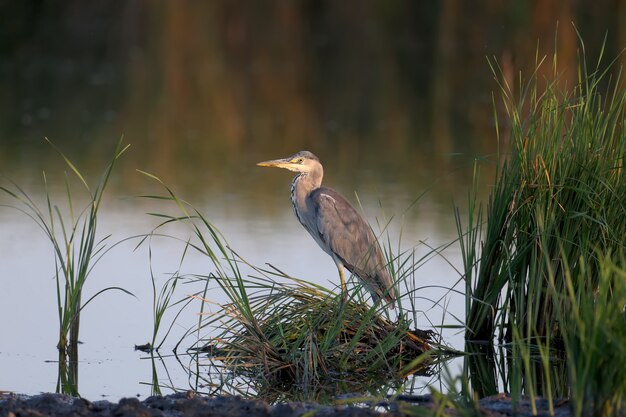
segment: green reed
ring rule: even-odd
[[[76,349],[79,335],[80,313],[89,302],[104,292],[115,289],[131,294],[120,287],[108,287],[97,292],[85,302],[82,301],[83,288],[93,268],[106,252],[109,235],[98,239],[97,234],[98,213],[101,205],[104,192],[116,163],[127,148],[120,139],[115,149],[112,157],[95,188],[90,187],[81,173],[67,157],[49,141],[50,145],[57,151],[89,197],[89,203],[79,211],[75,211],[75,198],[72,192],[69,175],[65,173],[66,212],[54,202],[47,175],[43,172],[43,178],[45,189],[45,204],[43,208],[17,184],[11,181],[11,186],[0,186],[1,190],[15,201],[16,205],[11,206],[28,216],[40,227],[52,245],[55,258],[55,273],[57,293],[57,306],[59,322],[59,340],[57,346],[62,356]]]
[[[180,274],[180,264],[177,271],[172,274],[157,291],[157,287],[156,278],[152,269],[152,247],[149,246],[150,273],[153,293],[152,311],[153,317],[152,339],[148,345],[146,351],[158,351],[168,337],[178,318],[193,299],[186,297],[182,299],[174,300],[173,298],[176,292],[176,289],[182,278]],[[159,342],[157,339],[164,322],[167,311],[177,306],[179,307],[178,311],[170,322]],[[181,265],[185,257],[186,248],[181,258]],[[147,238],[153,238],[152,233]],[[177,351],[175,346],[174,351]]]
[[[567,273],[560,277],[551,270],[549,277],[549,291],[561,319],[559,323],[567,358],[567,375],[569,383],[571,408],[575,416],[587,415],[600,416],[624,415],[626,395],[626,379],[623,374],[626,367],[626,274],[624,252],[619,256],[599,252],[591,265],[584,259],[576,260],[579,264],[575,274]],[[564,283],[556,283],[560,278],[564,279]]]
[[[526,85],[519,81],[519,99],[505,80],[499,80],[503,103],[508,115],[512,152],[501,167],[488,206],[483,234],[476,232],[481,216],[471,218],[464,246],[466,269],[475,275],[468,275],[468,295],[467,338],[477,340],[491,340],[495,335],[497,322],[502,333],[498,336],[506,341],[512,341],[511,327],[518,327],[521,337],[529,337],[533,328],[541,337],[558,336],[554,304],[548,294],[547,279],[550,271],[555,274],[556,286],[564,284],[564,261],[569,261],[569,274],[577,275],[582,260],[593,270],[598,270],[597,253],[618,252],[624,249],[626,230],[626,183],[623,179],[622,165],[626,149],[626,135],[624,128],[625,91],[618,88],[619,80],[606,80],[606,71],[598,64],[591,70],[582,62],[578,82],[573,88],[559,85],[558,76],[543,89],[535,75]],[[480,237],[481,254],[479,262],[469,250],[478,246]]]
[[[626,253],[626,183],[623,179],[623,164],[626,153],[626,131],[625,126],[626,92],[620,79],[609,77],[608,66],[602,66],[602,52],[593,67],[586,62],[584,44],[580,40],[581,52],[577,83],[564,86],[555,70],[551,81],[538,79],[537,74],[515,86],[508,84],[495,62],[490,62],[500,89],[503,107],[507,115],[507,133],[496,124],[497,139],[509,138],[511,152],[499,167],[486,212],[471,194],[469,223],[464,226],[456,215],[465,270],[467,317],[466,339],[489,342],[496,338],[505,348],[508,374],[505,388],[516,399],[523,393],[533,400],[540,395],[551,399],[570,396],[576,416],[590,411],[595,415],[611,415],[623,399],[624,381],[613,374],[612,369],[626,369],[623,353],[624,305],[616,278],[625,267],[621,254]],[[602,378],[603,366],[609,373],[608,378]],[[606,355],[614,362],[610,365],[604,359]]]

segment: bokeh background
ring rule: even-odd
[[[133,168],[157,171],[163,177],[201,192],[211,186],[225,191],[233,188],[232,178],[248,171],[250,162],[310,148],[340,176],[349,178],[355,169],[373,167],[382,175],[409,177],[416,181],[453,175],[459,163],[457,155],[487,155],[494,151],[492,92],[497,90],[485,57],[497,58],[508,77],[515,79],[519,71],[529,77],[538,56],[558,54],[558,69],[564,78],[575,79],[580,47],[571,23],[582,33],[590,63],[596,61],[605,35],[607,62],[616,57],[626,44],[626,3],[618,0],[575,1],[571,0],[510,2],[493,0],[476,2],[438,1],[294,1],[262,2],[234,0],[220,1],[4,1],[0,3],[0,164],[4,172],[31,165],[51,152],[41,141],[46,135],[70,155],[84,159],[95,168],[122,133],[134,148],[123,175],[125,184],[134,182]],[[447,185],[465,185],[465,171]],[[253,187],[260,193],[268,191],[262,183]],[[551,75],[550,62],[541,69]]]
[[[154,173],[214,222],[241,255],[260,265],[268,261],[296,277],[336,282],[335,266],[293,218],[288,198],[290,175],[256,167],[258,161],[286,156],[305,148],[317,154],[325,165],[325,181],[355,202],[357,193],[370,223],[385,226],[398,250],[443,245],[456,237],[452,205],[465,205],[476,160],[481,160],[480,197],[488,195],[498,151],[506,152],[506,120],[500,119],[501,139],[496,141],[494,115],[502,117],[496,84],[487,58],[499,63],[504,77],[513,84],[529,77],[544,56],[548,57],[537,73],[540,79],[554,75],[553,61],[564,86],[577,80],[578,59],[583,49],[575,30],[581,34],[587,61],[594,67],[603,49],[605,64],[616,60],[612,70],[618,70],[626,58],[626,2],[621,0],[485,1],[318,1],[70,0],[66,1],[0,0],[0,174],[17,182],[38,201],[43,196],[42,171],[47,171],[53,194],[64,187],[64,161],[42,138],[47,137],[61,149],[94,185],[120,136],[131,146],[114,173],[100,227],[102,235],[111,233],[116,240],[150,231],[155,222],[144,213],[166,210],[134,196],[158,191],[158,187],[136,169]],[[54,390],[55,367],[44,361],[55,359],[55,296],[52,251],[39,230],[24,215],[0,206],[0,317],[10,317],[0,336],[0,388],[30,393]],[[149,340],[151,325],[151,288],[148,256],[132,244],[119,246],[95,269],[91,293],[107,285],[119,285],[136,293],[137,300],[115,295],[98,299],[84,311],[81,353],[81,393],[92,398],[102,394],[115,397],[149,390],[138,383],[150,379],[151,369],[128,347]],[[457,281],[458,251],[453,248],[418,272],[423,285],[453,286]],[[155,242],[153,265],[158,277],[176,269],[181,248]],[[420,327],[446,320],[427,306]],[[448,309],[462,318],[462,304],[449,299]],[[192,264],[191,273],[209,273],[207,263]],[[440,299],[447,296],[443,290],[423,298]],[[174,385],[185,386],[184,371]],[[25,303],[35,307],[18,316]],[[0,204],[10,203],[3,195]]]

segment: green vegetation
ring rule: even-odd
[[[104,191],[117,161],[130,145],[123,146],[122,139],[117,145],[112,158],[95,189],[90,188],[80,172],[66,156],[56,149],[89,196],[89,201],[85,208],[78,212],[74,210],[74,198],[68,175],[65,176],[67,213],[54,203],[45,171],[43,177],[46,193],[45,209],[41,208],[19,185],[12,182],[8,187],[0,186],[0,190],[9,195],[16,203],[13,207],[31,218],[43,231],[53,247],[55,258],[58,314],[59,322],[59,339],[58,343],[60,371],[57,390],[77,395],[77,348],[79,335],[80,313],[87,304],[102,293],[111,290],[119,290],[131,294],[119,287],[108,287],[97,292],[86,301],[82,302],[83,288],[94,266],[107,251],[106,243],[109,236],[97,240],[97,221]],[[69,363],[69,367],[64,366]]]
[[[533,78],[527,86],[520,86],[523,95],[516,103],[510,86],[501,83],[502,95],[511,125],[512,154],[502,167],[489,203],[485,234],[475,280],[468,295],[471,303],[467,322],[469,339],[490,340],[495,336],[496,312],[500,313],[500,330],[519,327],[526,337],[532,328],[544,336],[556,336],[555,311],[547,292],[548,267],[555,273],[557,285],[562,285],[565,272],[563,261],[569,261],[569,273],[576,275],[581,267],[580,258],[586,260],[589,268],[598,270],[596,253],[623,252],[626,233],[626,183],[623,179],[622,166],[626,148],[626,133],[623,129],[625,94],[623,90],[615,90],[607,98],[598,91],[603,74],[598,66],[589,74],[585,68],[581,69],[580,82],[570,93],[555,81],[548,84],[544,91],[539,89],[537,79]],[[500,334],[500,340],[511,341],[511,336]],[[468,259],[466,270],[475,263],[473,259]]]
[[[167,338],[171,331],[176,319],[182,312],[185,308],[192,300],[188,297],[175,301],[172,298],[181,279],[179,270],[172,274],[161,287],[158,291],[157,286],[156,279],[152,270],[152,250],[149,246],[149,254],[151,269],[150,268],[153,296],[153,330],[151,342],[144,351],[159,350]],[[180,306],[178,312],[170,323],[165,333],[159,342],[156,341],[163,323],[166,311],[176,306]]]
[[[588,415],[605,416],[623,414],[623,408],[626,397],[626,379],[623,374],[626,367],[626,317],[624,308],[626,304],[626,273],[623,256],[617,257],[607,254],[597,253],[597,257],[589,267],[584,259],[579,259],[578,275],[565,274],[563,284],[555,282],[560,277],[551,270],[549,276],[549,286],[554,305],[561,310],[556,313],[561,319],[559,323],[564,346],[567,354],[567,376],[569,380],[570,399],[572,409],[576,415]]]
[[[216,338],[215,353],[228,367],[251,376],[261,386],[283,387],[309,392],[338,378],[358,386],[377,381],[382,382],[397,379],[406,365],[430,349],[430,338],[428,333],[410,330],[411,321],[401,318],[395,323],[383,316],[377,309],[352,298],[343,303],[340,296],[325,288],[271,271],[256,269],[259,276],[244,279],[238,275],[232,279],[223,277],[216,280],[228,295],[230,302],[210,318],[206,325],[216,324],[222,333]],[[419,372],[427,369],[422,362],[419,367],[412,367],[409,372]],[[276,278],[290,281],[281,284]]]
[[[509,84],[494,65],[510,130],[505,137],[498,128],[498,139],[508,138],[512,151],[500,168],[488,204],[484,226],[482,209],[470,195],[470,220],[465,228],[458,222],[465,268],[467,310],[466,339],[502,343],[506,360],[505,390],[511,393],[515,402],[523,394],[534,400],[540,395],[553,399],[569,396],[574,414],[613,415],[619,411],[626,391],[623,375],[626,364],[626,341],[624,261],[626,238],[626,183],[623,172],[626,143],[625,115],[626,91],[619,88],[620,80],[608,77],[608,70],[601,67],[602,52],[596,65],[589,69],[585,60],[583,43],[577,85],[561,85],[555,68],[553,81],[541,80],[534,76],[525,84],[521,79],[517,88]],[[483,395],[493,394],[497,386],[495,380],[485,383],[476,379],[494,376],[482,366],[469,366],[472,383],[487,388]]]

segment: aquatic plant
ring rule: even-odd
[[[587,415],[602,416],[623,415],[626,392],[626,379],[623,372],[626,367],[626,317],[624,308],[626,304],[626,274],[624,254],[617,256],[610,253],[598,253],[592,264],[588,265],[584,259],[579,259],[575,275],[567,272],[562,277],[550,269],[549,280],[549,294],[553,297],[564,347],[567,357],[567,373],[571,407],[576,416]],[[569,271],[569,262],[565,261],[565,270]],[[557,279],[564,279],[562,283]]]
[[[153,323],[151,342],[141,348],[141,350],[149,352],[154,350],[158,351],[168,337],[178,317],[193,300],[187,297],[175,300],[173,298],[176,292],[177,287],[182,278],[180,274],[180,264],[177,271],[170,275],[170,277],[157,290],[157,281],[152,268],[152,250],[151,243],[148,243],[150,270],[150,274],[153,293],[152,307]],[[165,321],[165,316],[167,311],[178,306],[178,311],[170,322],[165,332],[160,341],[157,341],[161,328]],[[150,234],[140,241],[140,246],[146,239],[150,242],[154,235]],[[186,247],[180,259],[181,265],[185,257]]]
[[[83,308],[102,293],[112,290],[117,290],[130,294],[127,290],[119,287],[108,287],[100,290],[83,303],[83,288],[93,268],[108,250],[106,245],[110,235],[98,239],[97,232],[98,215],[104,192],[117,161],[128,148],[120,139],[114,151],[110,162],[104,171],[96,187],[92,188],[74,164],[57,148],[48,140],[50,144],[60,155],[88,195],[88,204],[77,213],[74,208],[75,200],[67,173],[65,177],[67,212],[54,202],[47,175],[43,172],[43,178],[45,189],[45,205],[43,209],[30,197],[26,191],[13,181],[9,180],[10,186],[0,186],[0,190],[12,198],[17,203],[10,206],[30,217],[42,230],[52,245],[55,258],[55,273],[57,292],[57,305],[59,324],[59,338],[58,343],[60,366],[65,363],[69,356],[69,369],[65,372],[60,372],[60,380],[57,390],[76,394],[77,376],[77,346],[79,337],[80,315]]]
[[[512,152],[501,167],[488,207],[480,262],[469,258],[466,265],[476,266],[476,275],[469,288],[468,299],[467,338],[490,341],[495,334],[497,313],[500,318],[501,340],[511,341],[512,334],[505,330],[515,327],[521,328],[524,338],[532,327],[541,335],[558,336],[553,306],[547,293],[548,259],[558,286],[564,282],[562,263],[568,259],[571,274],[576,275],[583,259],[588,267],[596,271],[597,253],[619,252],[624,249],[626,230],[626,183],[623,179],[622,166],[626,148],[626,132],[624,128],[624,106],[626,102],[626,91],[618,88],[619,80],[608,80],[607,94],[599,91],[607,71],[600,68],[600,61],[590,72],[583,60],[580,70],[578,84],[569,89],[559,84],[557,75],[542,91],[535,76],[525,85],[520,85],[521,97],[516,101],[513,87],[500,80],[503,102],[511,125],[510,136]]]
[[[321,286],[295,279],[274,271],[257,269],[258,277],[226,279],[216,279],[231,300],[206,323],[219,323],[220,334],[212,344],[215,356],[232,368],[263,378],[266,385],[297,385],[305,391],[334,378],[362,381],[375,377],[383,381],[398,377],[403,367],[416,357],[430,349],[430,333],[410,329],[411,321],[402,318],[392,322],[377,309],[353,298],[343,302],[336,293]],[[287,279],[286,283],[277,282],[274,278]],[[409,372],[416,372],[421,368],[414,368]]]
[[[619,75],[610,78],[609,67],[602,65],[603,50],[594,66],[588,66],[583,43],[580,39],[581,52],[577,84],[570,86],[561,83],[555,67],[552,80],[539,80],[536,73],[525,83],[520,77],[519,86],[510,85],[495,61],[490,61],[499,86],[509,128],[506,135],[512,149],[498,170],[486,212],[476,203],[475,190],[470,195],[470,211],[467,226],[457,217],[466,282],[467,320],[466,339],[487,342],[497,339],[504,348],[508,374],[504,388],[512,394],[514,401],[524,393],[534,400],[540,394],[551,400],[569,395],[575,414],[611,415],[620,405],[624,396],[623,378],[613,375],[612,369],[626,369],[626,357],[623,353],[625,327],[622,294],[626,228],[626,183],[623,179],[623,165],[626,152],[626,93]],[[496,116],[496,130],[499,142],[503,136]],[[490,391],[498,385],[492,382],[486,385]],[[553,372],[555,366],[562,370],[560,375]],[[537,65],[545,64],[545,57]]]

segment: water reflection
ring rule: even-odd
[[[418,245],[416,256],[455,238],[451,200],[464,204],[475,157],[493,154],[497,148],[493,134],[492,77],[483,57],[496,56],[510,80],[533,66],[539,39],[539,54],[551,54],[556,30],[559,72],[575,77],[576,37],[568,22],[574,21],[584,37],[591,61],[595,61],[604,32],[609,31],[606,55],[611,58],[626,45],[625,5],[610,0],[509,3],[402,2],[376,1],[364,3],[294,1],[260,5],[238,0],[207,2],[152,2],[137,0],[114,5],[108,2],[5,2],[0,9],[12,22],[0,26],[0,170],[38,198],[42,197],[41,172],[48,172],[55,193],[63,190],[63,163],[41,138],[48,136],[94,181],[121,134],[132,146],[111,182],[99,228],[116,239],[149,232],[155,223],[144,214],[156,208],[135,196],[155,192],[155,185],[135,170],[154,172],[219,226],[235,249],[259,266],[269,261],[296,276],[332,280],[336,275],[333,265],[304,234],[292,215],[283,174],[260,173],[254,162],[306,148],[321,156],[326,168],[326,182],[347,197],[358,193],[368,219],[375,225],[393,218],[389,238],[402,250]],[[151,373],[147,361],[139,361],[131,346],[150,340],[152,324],[148,250],[130,243],[117,247],[93,274],[98,287],[120,285],[138,295],[140,302],[107,295],[84,311],[81,353],[81,393],[91,398],[105,393],[115,397],[140,391],[136,381]],[[2,370],[20,364],[10,380],[0,379],[1,388],[27,392],[53,390],[57,371],[41,366],[44,359],[56,358],[54,330],[35,315],[14,317],[24,294],[37,294],[37,312],[54,312],[53,265],[49,248],[39,238],[41,232],[13,212],[0,208],[0,317],[13,317],[3,330],[14,337],[0,339]],[[419,270],[423,287],[452,287],[457,279],[458,254],[452,250]],[[152,256],[157,279],[171,276],[180,255],[180,247],[161,241]],[[439,325],[451,315],[426,306],[420,321]],[[35,350],[23,334],[34,327],[48,351]],[[423,289],[420,299],[440,299],[444,293]],[[195,273],[207,273],[207,266],[200,261],[189,268]],[[482,166],[482,179],[491,178],[492,163]],[[443,304],[459,307],[461,301],[450,296]],[[460,334],[453,332],[447,337],[462,346]],[[133,375],[120,381],[119,368]],[[183,334],[190,323],[175,326]],[[32,375],[45,375],[36,386]],[[187,378],[183,371],[170,379]],[[462,308],[452,314],[462,318]],[[481,187],[486,196],[489,183]]]
[[[4,171],[29,167],[39,172],[48,152],[32,145],[45,135],[73,150],[69,157],[79,156],[91,167],[122,133],[138,151],[124,168],[124,185],[130,187],[142,181],[132,174],[137,167],[160,174],[169,184],[178,183],[197,192],[219,195],[241,185],[240,177],[252,182],[245,190],[259,196],[271,189],[272,184],[252,179],[246,163],[309,148],[319,155],[350,191],[359,175],[371,168],[376,176],[403,177],[404,193],[415,195],[416,186],[437,178],[442,183],[432,192],[435,199],[446,201],[466,188],[469,168],[454,154],[483,155],[495,152],[492,117],[492,78],[484,57],[496,56],[514,79],[519,69],[527,73],[534,66],[538,39],[539,55],[552,53],[556,21],[578,23],[593,62],[605,29],[610,33],[607,56],[616,56],[624,44],[624,25],[618,25],[621,14],[611,8],[561,1],[559,8],[539,2],[523,6],[474,4],[461,6],[448,1],[436,6],[375,2],[357,6],[301,2],[263,7],[263,13],[245,2],[213,2],[209,5],[185,1],[172,5],[136,1],[117,7],[101,5],[97,14],[90,6],[71,3],[55,9],[4,5],[15,23],[2,29],[7,32],[1,80],[0,164]],[[558,27],[558,64],[568,78],[576,66],[576,34],[565,22]]]
[[[523,392],[527,395],[556,399],[566,398],[570,395],[567,370],[564,350],[552,349],[548,352],[547,362],[541,351],[542,346],[537,344],[500,345],[496,346],[490,343],[480,343],[468,341],[465,346],[467,355],[464,364],[464,375],[471,383],[472,392],[478,399],[504,392],[508,393]],[[521,352],[525,348],[530,350],[527,352]]]
[[[378,378],[366,378],[356,379],[349,376],[342,377],[338,374],[335,379],[324,384],[304,385],[298,383],[280,384],[268,384],[266,380],[236,372],[208,353],[199,351],[195,353],[176,354],[172,357],[165,357],[155,352],[143,360],[150,360],[152,367],[152,381],[143,383],[151,386],[152,395],[161,394],[164,390],[173,391],[193,390],[198,393],[212,396],[219,395],[239,395],[252,398],[262,398],[271,403],[313,401],[325,404],[331,404],[340,396],[360,394],[365,398],[384,398],[399,392],[409,394],[423,392],[425,381],[435,382],[436,377],[429,377],[421,380],[413,376],[389,381]],[[187,386],[182,385],[171,378],[173,367],[177,367],[188,375]]]

